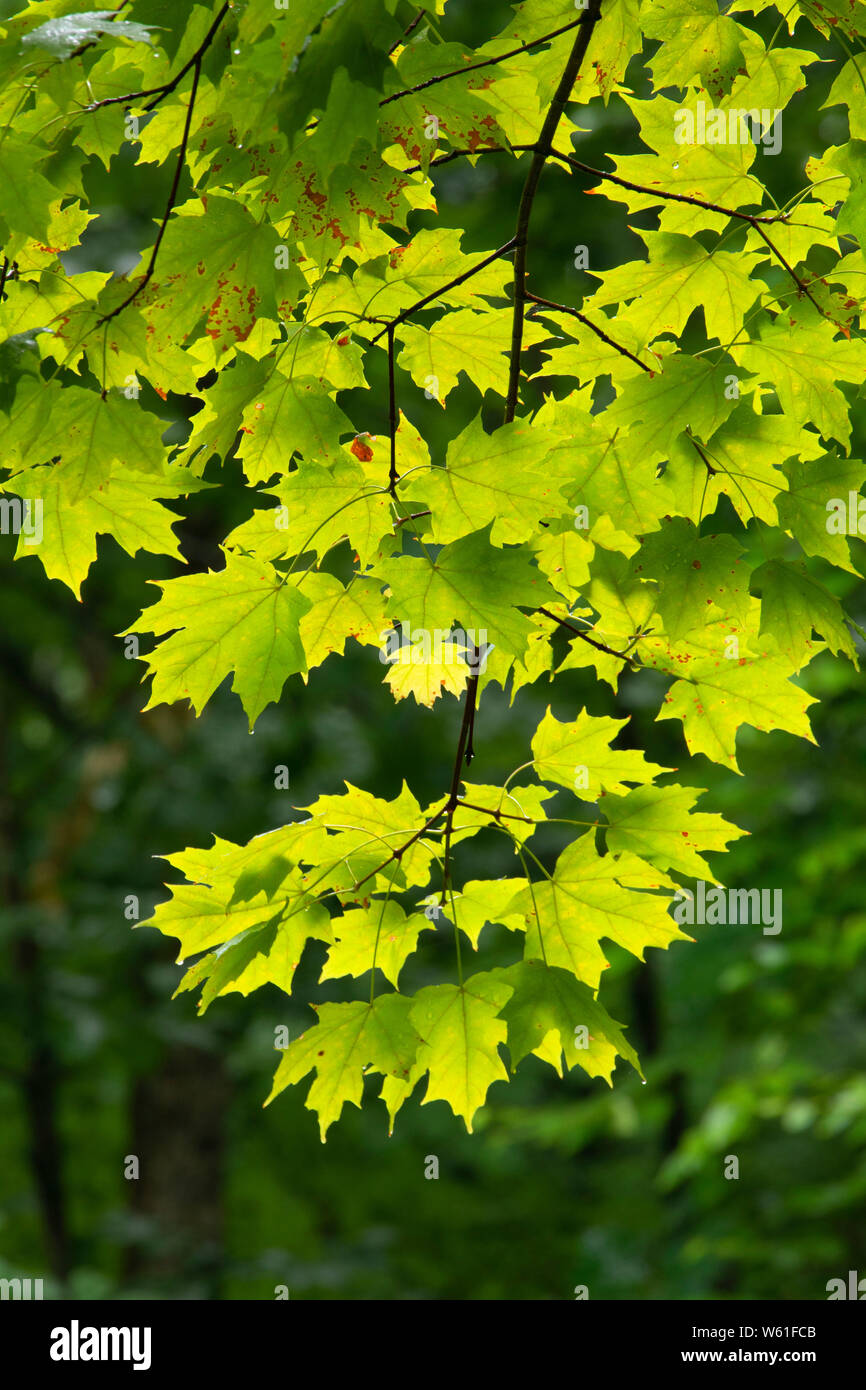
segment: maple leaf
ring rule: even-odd
[[[427,558],[403,557],[379,564],[374,572],[390,585],[389,611],[395,620],[410,623],[412,629],[449,632],[455,622],[481,639],[481,632],[486,632],[486,639],[512,656],[519,656],[525,649],[531,627],[530,620],[519,611],[521,607],[537,608],[553,593],[549,585],[521,551],[496,549],[489,540],[492,523],[443,547],[434,561]]]
[[[810,575],[805,565],[792,565],[777,561],[768,561],[753,573],[753,581],[761,590],[761,633],[770,633],[797,671],[818,652],[812,638],[813,629],[823,637],[832,651],[845,654],[858,666],[857,655],[841,604],[821,583]]]
[[[684,86],[698,74],[704,86],[715,96],[720,96],[728,88],[743,62],[739,27],[733,20],[720,14],[715,0],[656,0],[644,22],[644,31],[651,37],[662,41],[651,63],[655,87],[660,88],[672,85]]]
[[[773,386],[787,415],[802,426],[811,421],[825,439],[836,439],[847,446],[851,432],[845,399],[836,382],[860,382],[866,369],[866,346],[861,342],[837,337],[838,329],[808,304],[794,313],[779,314],[774,320],[762,324],[759,338],[745,347],[732,346],[732,354],[745,368]]]
[[[681,718],[689,753],[700,753],[740,773],[736,755],[736,733],[745,723],[764,732],[780,728],[815,743],[806,711],[816,699],[791,682],[792,669],[781,661],[770,636],[759,639],[762,650],[740,647],[738,656],[726,656],[720,643],[714,650],[697,652],[689,659],[688,679],[677,679],[667,694],[659,719]],[[696,648],[695,633],[687,636]],[[735,626],[728,635],[739,636]]]
[[[345,1102],[360,1106],[365,1069],[399,1077],[407,1075],[419,1043],[419,1038],[410,1021],[413,1012],[411,1000],[397,994],[382,995],[372,1003],[323,1004],[319,1010],[317,1025],[289,1044],[277,1070],[271,1091],[265,1103],[269,1104],[288,1085],[297,1083],[313,1069],[316,1074],[305,1104],[318,1112],[321,1136],[324,1143],[328,1128],[340,1115]]]
[[[369,907],[352,909],[335,919],[333,925],[335,944],[331,946],[319,980],[352,976],[362,976],[376,966],[396,989],[398,984],[400,972],[407,958],[416,951],[419,934],[434,925],[422,914],[407,915],[395,901],[374,899]]]
[[[658,787],[642,786],[623,795],[605,796],[603,811],[609,827],[606,833],[607,846],[613,853],[628,850],[667,870],[715,881],[702,854],[708,851],[723,853],[730,841],[746,833],[716,814],[693,811],[694,804],[702,792],[689,787],[673,786]]]
[[[174,630],[155,650],[148,662],[154,680],[148,707],[186,697],[196,711],[201,710],[228,674],[234,673],[233,688],[241,699],[252,726],[267,704],[278,699],[288,675],[306,670],[306,659],[299,633],[299,622],[312,604],[300,590],[283,581],[273,568],[241,555],[231,555],[224,569],[163,582],[161,597],[126,632],[151,632],[159,635]]]
[[[641,551],[641,572],[658,581],[657,608],[667,634],[675,640],[684,636],[708,617],[731,616],[743,624],[747,621],[751,605],[749,594],[749,568],[743,561],[743,550],[730,535],[699,537],[693,526],[683,518],[675,517],[664,523],[661,532],[646,538]]]
[[[571,844],[560,855],[550,879],[518,891],[508,908],[509,914],[520,910],[526,917],[526,959],[542,959],[548,964],[566,969],[595,990],[608,963],[599,943],[606,936],[642,960],[647,946],[666,948],[673,940],[683,937],[667,912],[667,900],[654,893],[640,890],[674,886],[668,875],[641,862],[632,852],[599,856],[590,837],[585,835]]]
[[[514,990],[500,1013],[507,1025],[507,1042],[514,1070],[521,1059],[531,1052],[548,1062],[561,1077],[563,1057],[567,1070],[578,1065],[591,1076],[602,1076],[610,1083],[617,1055],[621,1055],[642,1075],[636,1053],[624,1037],[621,1028],[595,999],[591,990],[567,971],[536,960],[527,960],[493,973]]]
[[[601,716],[593,717],[583,710],[571,723],[560,723],[548,709],[533,737],[532,746],[535,770],[540,778],[550,780],[577,792],[588,791],[587,800],[594,800],[600,792],[624,791],[626,783],[649,781],[667,769],[648,762],[638,749],[611,749],[610,744],[628,723],[628,719],[616,720]]]
[[[416,995],[409,1014],[412,1024],[424,1040],[418,1051],[418,1065],[430,1072],[423,1104],[444,1099],[456,1115],[463,1117],[468,1132],[472,1134],[472,1120],[477,1110],[485,1101],[490,1085],[498,1079],[507,1080],[507,1074],[498,1049],[507,1037],[506,1023],[497,1017],[512,991],[492,973],[478,973],[462,986],[447,984],[428,986]]]
[[[430,507],[433,517],[431,524],[432,539],[439,544],[449,542],[491,524],[490,537],[495,544],[516,544],[534,537],[542,518],[555,516],[565,511],[566,503],[561,491],[570,471],[562,455],[552,452],[559,442],[541,429],[517,421],[488,436],[476,417],[449,447],[445,468],[432,469],[420,479],[412,477],[410,485],[413,495]]]
[[[204,316],[206,336],[220,349],[247,338],[261,312],[275,319],[277,310],[275,294],[275,247],[279,241],[272,227],[258,225],[252,215],[242,206],[228,197],[208,195],[207,199],[193,199],[178,208],[159,249],[158,278],[145,289],[138,300],[153,331],[180,342],[186,339]],[[195,259],[189,252],[195,247]]]

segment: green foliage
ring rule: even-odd
[[[427,807],[413,794],[411,750],[394,747],[408,780],[390,801],[350,784],[255,840],[166,856],[185,877],[151,919],[193,962],[178,988],[201,990],[201,1002],[271,984],[288,993],[303,953],[327,950],[320,978],[360,979],[364,999],[318,1007],[318,1022],[287,1047],[271,1095],[315,1072],[308,1098],[324,1133],[376,1072],[391,1120],[420,1080],[470,1126],[490,1087],[529,1054],[610,1080],[617,1055],[639,1069],[636,1054],[598,997],[607,939],[637,957],[684,939],[668,910],[679,880],[717,874],[706,860],[743,832],[636,750],[628,721],[583,709],[545,715],[516,770],[498,786],[464,780],[474,756],[483,766],[487,696],[557,685],[557,674],[588,667],[612,711],[623,675],[636,673],[660,720],[677,720],[687,754],[738,772],[737,739],[744,726],[812,739],[802,669],[825,648],[857,662],[835,571],[862,572],[860,541],[827,525],[828,502],[859,492],[864,467],[852,457],[851,403],[866,362],[858,321],[862,266],[862,147],[856,113],[866,8],[802,5],[787,16],[797,49],[778,30],[758,31],[712,0],[593,0],[578,16],[568,0],[529,0],[479,46],[441,41],[436,7],[377,0],[335,8],[315,0],[196,6],[180,19],[155,0],[134,0],[121,18],[53,0],[3,20],[0,214],[6,493],[44,502],[42,542],[21,533],[17,553],[78,594],[106,534],[128,551],[179,557],[171,503],[242,480],[248,515],[224,534],[219,561],[160,581],[161,596],[123,634],[152,634],[150,706],[187,700],[197,715],[229,676],[252,727],[286,685],[358,642],[375,682],[388,633],[405,642],[385,678],[396,700],[460,702],[452,780]],[[785,110],[805,84],[804,68],[853,119],[851,142],[816,150],[782,205],[768,150],[741,142],[680,143],[678,113]],[[614,220],[625,202],[645,255],[604,270],[596,247],[579,308],[535,297],[545,269],[543,229],[530,219],[538,176],[559,179],[564,206],[579,208],[587,176]],[[95,214],[91,170],[130,158],[165,183],[166,201],[127,276],[74,268]],[[436,179],[459,157],[479,177],[485,157],[526,162],[527,185],[510,242],[472,249],[466,230],[437,222]],[[580,163],[581,132],[612,108],[635,125],[648,154],[612,156],[612,172]],[[402,994],[398,979],[434,931],[454,933],[454,976]],[[420,430],[425,396],[447,407],[466,400],[471,418],[431,454]],[[508,935],[515,963],[467,973],[463,950],[489,928]],[[508,879],[473,878],[472,854],[488,835],[505,838],[517,863]],[[554,867],[546,868],[550,828],[568,828]]]

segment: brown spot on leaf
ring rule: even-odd
[[[355,457],[364,462],[370,462],[373,458],[373,451],[368,444],[364,442],[363,436],[357,436],[351,446],[351,451]]]

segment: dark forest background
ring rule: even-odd
[[[262,1110],[275,1064],[274,1027],[284,1023],[294,1038],[312,1019],[304,999],[352,998],[358,982],[316,983],[321,961],[310,946],[291,1001],[269,986],[247,1000],[230,994],[197,1020],[193,994],[169,1000],[180,974],[172,941],[125,919],[124,900],[134,894],[148,917],[173,872],[154,856],[221,837],[242,843],[348,780],[393,797],[405,776],[423,804],[447,786],[460,711],[454,701],[394,705],[374,650],[356,647],[288,688],[250,735],[238,700],[223,688],[198,721],[179,706],[142,713],[141,665],[125,659],[120,633],[155,595],[145,581],[179,572],[171,560],[127,556],[105,537],[80,604],[31,557],[12,565],[13,537],[1,537],[0,621],[0,1276],[45,1277],[51,1297],[267,1299],[284,1283],[294,1299],[567,1299],[584,1283],[592,1299],[823,1299],[827,1279],[866,1269],[866,855],[866,743],[862,671],[823,655],[803,675],[815,706],[816,747],[782,734],[740,734],[741,778],[698,757],[688,767],[679,724],[653,722],[643,674],[628,674],[614,703],[580,671],[522,692],[513,706],[491,689],[479,712],[477,778],[492,783],[528,758],[529,739],[548,702],[563,720],[581,708],[632,715],[647,755],[709,791],[703,803],[751,831],[716,868],[730,885],[784,889],[784,928],[774,937],[753,926],[697,927],[698,942],[650,952],[644,966],[611,944],[602,998],[641,1053],[648,1084],[620,1066],[611,1089],[576,1072],[564,1079],[530,1056],[510,1086],[495,1085],[470,1137],[444,1104],[406,1103],[392,1138],[373,1086],[362,1112],[348,1107],[323,1149],[301,1085]],[[582,194],[583,183],[549,168],[535,204],[531,288],[575,305],[594,282],[573,267],[573,246],[587,244],[591,266],[603,269],[643,254],[621,207]],[[167,168],[137,168],[121,153],[107,172],[94,162],[86,177],[98,218],[68,266],[128,271],[165,201]],[[501,157],[442,171],[438,184],[443,219],[466,228],[465,248],[487,250],[510,237],[526,163]],[[803,185],[806,157],[847,136],[844,108],[822,111],[807,87],[786,112],[781,155],[758,155],[760,174],[783,199]],[[218,565],[218,541],[253,509],[236,465],[209,467],[223,487],[191,498],[180,533],[192,567]],[[478,392],[466,379],[444,411],[399,374],[400,405],[439,453],[479,408]],[[614,99],[603,114],[578,110],[582,159],[641,149],[628,110]],[[505,4],[451,0],[443,33],[473,43],[504,23]],[[358,429],[387,431],[383,354],[370,373],[376,390],[348,400]],[[509,850],[492,832],[465,850],[473,877],[512,872]],[[513,958],[507,932],[488,926],[480,944],[493,964]],[[194,402],[152,402],[182,432]],[[290,790],[274,790],[274,765],[290,767]],[[123,1178],[128,1154],[140,1157],[140,1179]],[[726,1155],[739,1157],[740,1179],[724,1179]],[[424,1179],[426,1156],[439,1157],[439,1181]],[[440,977],[435,950],[417,983]],[[548,865],[559,847],[553,838],[541,845]],[[855,454],[866,422],[856,409]],[[852,609],[866,623],[862,589]]]

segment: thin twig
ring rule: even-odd
[[[200,74],[201,59],[197,58],[194,63],[194,74],[177,164],[166,208],[154,245],[149,264],[141,281],[122,303],[98,320],[97,328],[106,323],[116,316],[132,302],[148,284],[153,274],[159,249],[176,199],[183,169]]]
[[[479,154],[506,154],[534,149],[534,146],[517,146],[513,145],[509,147],[503,146],[487,146],[474,149],[463,149],[453,150],[446,154],[433,159],[426,168],[438,167],[451,162],[457,158]],[[400,173],[405,175],[425,171],[425,165],[417,164],[400,170]]]
[[[590,637],[587,633],[542,607],[536,611],[568,630],[585,642],[602,652],[625,662],[635,669],[639,669],[641,665],[626,653],[620,652]]]
[[[421,828],[417,831],[401,846],[390,855],[378,866],[352,885],[352,891],[355,892],[366,882],[377,875],[392,862],[400,860],[404,853],[433,826],[446,810],[447,803],[427,820]]]
[[[644,371],[652,375],[655,369],[651,368],[623,346],[617,342],[589,319],[580,311],[571,307],[553,302],[527,291],[525,295],[526,299],[538,305],[574,316],[604,342],[629,359]]]
[[[478,674],[468,677],[464,708],[448,799],[444,808],[446,817],[443,868],[443,884],[440,903],[444,905],[451,883],[451,866],[450,853],[454,813],[460,803],[458,795],[464,761],[469,762],[472,756],[471,740],[478,692]]]
[[[800,293],[805,294],[821,315],[834,323],[836,322],[830,315],[825,313],[812,294],[807,285],[797,274],[760,225],[755,225],[755,230],[764,241],[797,286]]]
[[[400,48],[414,31],[425,15],[425,11],[421,9],[407,27],[400,38],[394,43],[388,51],[388,56],[391,57],[399,46]]]
[[[449,290],[455,288],[513,249],[515,245],[515,238],[512,239],[464,272],[415,303],[388,322],[385,328],[372,338],[371,344],[375,344],[383,335],[392,331],[413,314],[439,298]]]
[[[514,263],[514,306],[508,382],[504,420],[508,423],[514,420],[517,405],[525,307],[528,234],[535,194],[560,121],[576,80],[594,28],[600,17],[601,0],[589,0],[589,6],[577,22],[578,32],[567,63],[541,129],[520,201],[515,239],[516,249]]]
[[[396,490],[398,481],[396,455],[397,417],[395,374],[395,362],[394,325],[389,323],[387,331],[389,390],[390,461],[388,490],[395,500],[397,496]]]
[[[618,176],[595,169],[572,157],[551,149],[550,155],[580,171],[629,189],[663,200],[682,202],[743,221],[754,228],[797,286],[799,292],[806,295],[820,314],[831,322],[836,323],[832,316],[825,312],[811,293],[806,283],[797,274],[764,230],[764,226],[779,222],[787,222],[789,214],[766,217],[762,217],[723,207],[692,195],[677,194],[658,189],[653,189],[633,183]]]
[[[498,64],[550,41],[582,24],[585,17],[570,22],[554,31],[520,45],[516,48],[491,58],[438,75],[412,87],[392,94],[379,102],[380,107],[429,88],[454,77],[462,76],[467,73]]]
[[[227,2],[221,8],[199,47],[190,59],[170,81],[157,87],[138,91],[119,96],[106,98],[88,105],[84,110],[90,112],[115,104],[130,104],[148,96],[154,96],[155,100],[146,105],[144,109],[149,111],[168,95],[172,93],[189,71],[199,65],[205,52],[210,45],[220,25],[231,5]]]
[[[559,160],[584,173],[627,189],[663,200],[682,202],[737,219],[743,220],[756,227],[760,224],[771,224],[788,221],[789,214],[782,213],[771,216],[762,216],[754,215],[719,205],[694,195],[679,194],[633,182],[615,174],[597,169],[567,154],[551,149],[550,156]]]

